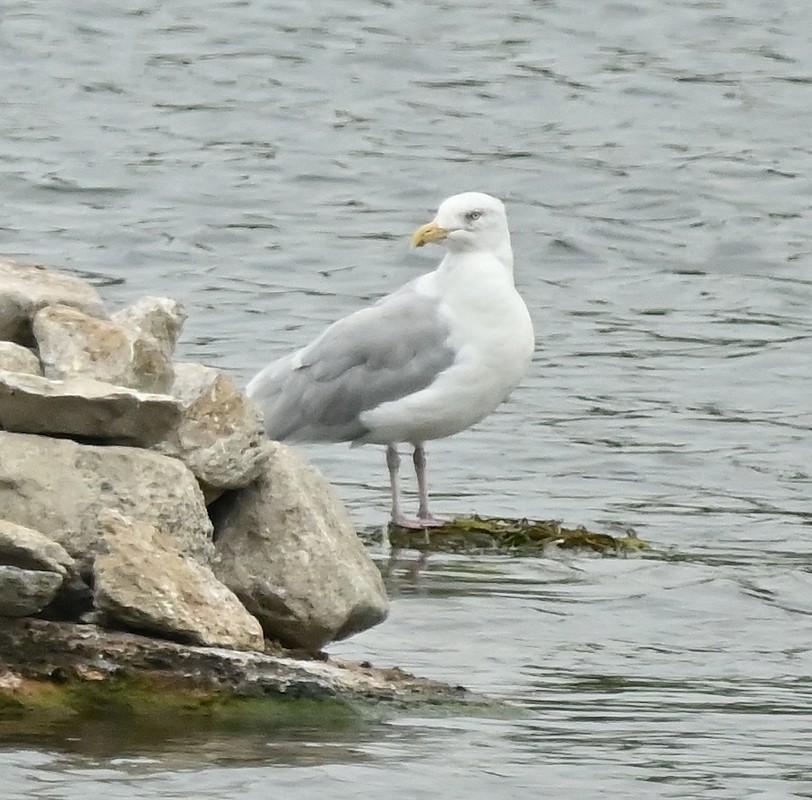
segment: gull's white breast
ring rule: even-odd
[[[439,312],[447,321],[450,329],[449,344],[456,354],[452,365],[438,374],[434,381],[424,389],[397,400],[384,403],[363,413],[360,419],[370,432],[362,441],[376,443],[403,442],[420,442],[452,435],[477,423],[504,401],[516,387],[528,368],[534,348],[534,334],[531,319],[525,304],[516,290],[509,270],[493,256],[479,253],[457,259],[452,269],[442,267],[418,280],[415,289],[440,299]]]

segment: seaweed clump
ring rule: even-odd
[[[472,552],[470,551],[509,553],[520,555],[539,555],[553,548],[572,550],[585,550],[602,554],[617,555],[648,549],[649,545],[631,530],[620,536],[591,531],[582,526],[571,528],[564,527],[559,521],[518,519],[472,515],[453,518],[441,526],[423,529],[409,529],[390,523],[388,529],[389,540],[393,548],[408,548],[423,551]]]

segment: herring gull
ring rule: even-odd
[[[385,445],[390,484],[392,522],[407,527],[426,527],[442,523],[429,512],[424,442],[453,435],[477,423],[508,398],[528,368],[534,348],[534,333],[528,310],[514,285],[512,249],[504,206],[500,200],[481,192],[468,192],[450,197],[441,204],[434,219],[416,230],[411,239],[416,248],[431,242],[443,242],[448,251],[436,270],[415,279],[371,305],[333,323],[309,345],[264,367],[248,384],[247,393],[263,413],[266,435],[273,440],[324,442],[350,442],[354,446],[370,443]],[[405,517],[400,504],[398,443],[412,444],[419,499],[417,519]]]

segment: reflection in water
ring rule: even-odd
[[[214,763],[265,761],[283,764],[297,763],[301,765],[365,760],[359,747],[363,742],[374,740],[373,721],[349,709],[322,703],[283,701],[272,706],[266,705],[255,713],[244,709],[230,717],[214,710],[209,718],[201,708],[187,714],[175,712],[162,716],[146,710],[133,714],[110,708],[82,718],[55,721],[44,719],[36,725],[29,719],[6,720],[0,728],[0,741],[10,744],[52,749],[68,754],[93,759],[149,757],[159,758],[163,767],[183,769]]]

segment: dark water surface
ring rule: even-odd
[[[529,710],[518,718],[406,715],[334,725],[291,721],[275,733],[146,740],[119,731],[63,733],[0,749],[3,800],[105,798],[353,797],[812,798],[812,15],[803,0],[401,2],[347,3],[5,0],[0,6],[0,252],[62,267],[92,280],[115,307],[147,293],[181,298],[190,312],[181,357],[221,366],[244,380],[266,361],[305,341],[327,323],[434,265],[439,249],[409,252],[407,236],[448,193],[479,188],[507,201],[517,257],[517,280],[535,319],[539,344],[532,373],[510,403],[473,430],[430,447],[431,476],[439,510],[556,518],[612,531],[632,527],[663,554],[652,558],[604,559],[573,555],[539,559],[433,556],[422,570],[397,569],[392,579],[393,611],[387,624],[332,649],[336,653],[404,667],[505,697]],[[337,485],[360,527],[385,519],[386,483],[380,449],[333,446],[308,451]]]

